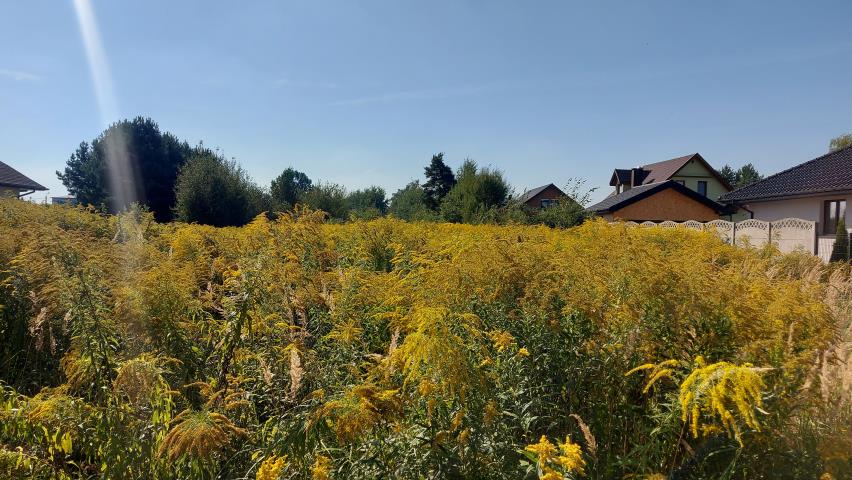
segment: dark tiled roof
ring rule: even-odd
[[[724,206],[694,191],[675,181],[669,180],[667,181],[637,186],[616,195],[611,195],[600,202],[587,208],[587,211],[595,213],[604,213],[616,211],[630,204],[651,196],[663,190],[671,188],[720,212],[725,210]]]
[[[31,190],[47,190],[46,188],[22,174],[8,165],[0,161],[0,186],[17,188]]]
[[[722,196],[719,200],[730,203],[739,203],[780,198],[794,196],[799,196],[848,190],[852,190],[852,146],[827,154],[770,176],[760,181],[728,193]]]
[[[552,183],[546,185],[531,189],[523,193],[518,199],[521,202],[525,202],[531,199],[549,187],[553,187],[559,190],[560,194],[564,196],[564,193],[557,187]]]
[[[614,186],[619,183],[621,184],[630,183],[631,179],[631,169],[615,169],[610,183],[611,186]]]
[[[616,180],[623,184],[628,184],[636,186],[662,182],[668,180],[673,176],[691,160],[695,160],[701,163],[725,186],[730,190],[731,187],[725,179],[698,153],[694,153],[689,155],[679,157],[664,161],[644,165],[630,169],[615,169],[609,185],[616,185]]]
[[[685,165],[687,162],[698,154],[697,153],[689,155],[650,164],[639,167],[648,173],[638,183],[643,185],[666,181]]]
[[[615,169],[611,180],[610,185],[614,186],[619,183],[639,186],[638,185],[662,182],[667,180],[679,170],[692,158],[698,154],[693,154],[668,160],[640,166],[630,169]]]

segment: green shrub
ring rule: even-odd
[[[201,153],[192,157],[182,169],[177,181],[175,214],[178,221],[218,226],[241,226],[249,222],[256,216],[269,208],[271,203],[269,197],[253,183],[246,172],[233,161],[229,161],[220,155],[212,153]]]

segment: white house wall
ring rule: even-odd
[[[846,200],[847,207],[845,217],[846,226],[852,226],[852,192],[845,192],[837,195],[788,199],[754,203],[748,204],[747,208],[753,212],[756,220],[773,221],[785,218],[799,218],[817,222],[822,227],[822,214],[824,202],[828,200]]]
[[[826,235],[822,234],[823,228],[823,205],[826,200],[846,200],[845,222],[847,226],[847,231],[852,232],[852,192],[844,192],[839,194],[824,196],[800,198],[794,198],[783,200],[753,203],[747,206],[754,214],[754,218],[766,221],[774,221],[784,218],[799,218],[817,222],[817,239],[816,254],[825,261],[829,260],[835,239],[835,234]]]

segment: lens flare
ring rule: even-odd
[[[74,0],[73,2],[92,77],[102,123],[106,127],[118,117],[119,111],[110,71],[96,19],[90,0]],[[119,211],[138,200],[136,166],[131,155],[129,141],[119,130],[115,135],[108,136],[105,146],[106,162],[111,191],[110,202],[114,211]]]

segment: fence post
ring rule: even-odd
[[[736,238],[737,226],[739,222],[732,222],[731,239],[731,245],[736,246],[737,244],[736,242]]]
[[[819,226],[819,222],[815,222],[814,224],[813,241],[813,254],[819,256],[819,237],[818,232]]]
[[[767,243],[768,245],[772,245],[773,241],[772,233],[773,227],[773,223],[770,221],[767,226]]]

